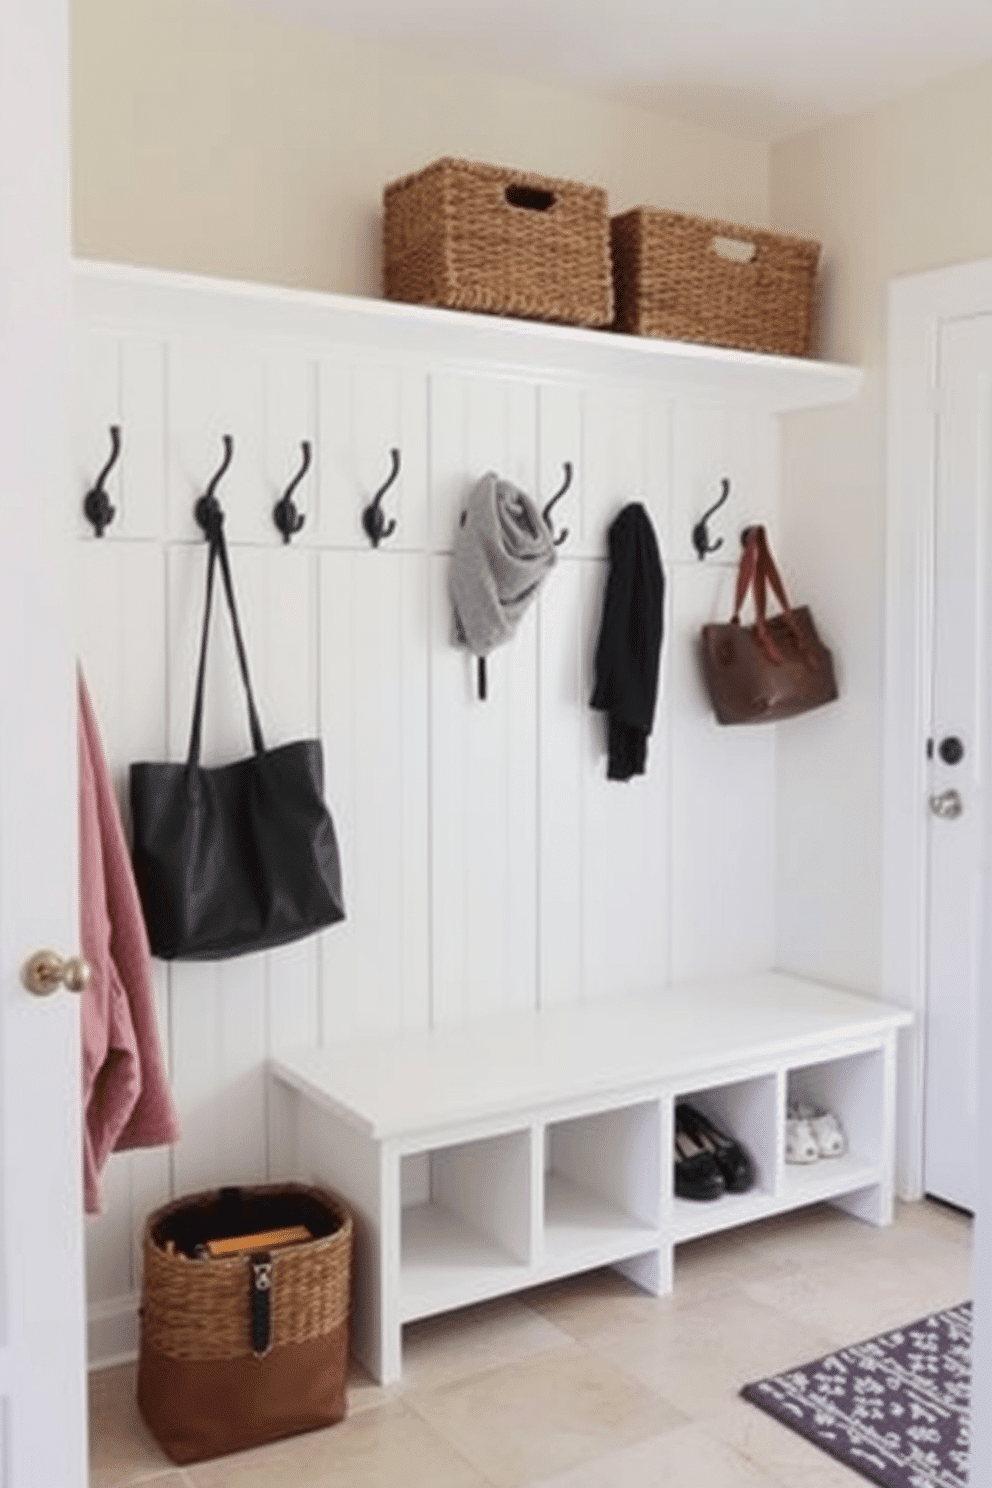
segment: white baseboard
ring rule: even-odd
[[[133,1294],[90,1305],[88,1312],[88,1367],[92,1372],[135,1360],[139,1349],[139,1298]]]

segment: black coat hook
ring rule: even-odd
[[[723,539],[719,538],[714,542],[710,544],[707,522],[723,504],[728,500],[730,491],[730,480],[725,478],[721,481],[721,494],[717,501],[707,510],[692,530],[692,541],[699,559],[704,559],[707,554],[717,551],[723,544]]]
[[[299,512],[292,498],[292,494],[303,479],[311,463],[311,446],[308,440],[301,443],[303,459],[300,468],[273,509],[273,518],[278,530],[282,533],[284,542],[288,543],[293,535],[300,531],[305,521],[305,515]]]
[[[568,529],[563,529],[557,537],[554,536],[554,530],[550,515],[553,507],[566,493],[570,487],[572,481],[573,469],[571,462],[563,461],[564,481],[560,488],[548,502],[542,512],[543,519],[552,535],[556,547],[561,545],[568,537]]]
[[[215,494],[216,488],[229,466],[233,457],[233,438],[225,433],[223,437],[224,454],[222,462],[212,477],[205,492],[195,503],[194,514],[197,522],[211,542],[217,536],[224,519],[224,514]]]
[[[396,519],[390,519],[387,526],[381,507],[382,498],[399,476],[401,459],[399,450],[394,447],[391,451],[392,468],[390,475],[363,512],[362,517],[363,527],[373,547],[377,547],[382,539],[390,536],[396,527]]]
[[[111,445],[111,454],[98,475],[95,485],[85,496],[83,504],[84,514],[93,526],[97,537],[102,537],[105,529],[112,521],[116,512],[103,485],[120,455],[121,445],[121,431],[119,425],[111,425],[110,429]]]

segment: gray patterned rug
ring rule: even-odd
[[[802,1367],[743,1387],[743,1397],[881,1488],[964,1488],[967,1483],[972,1316],[971,1303],[965,1303],[859,1344],[839,1350]]]

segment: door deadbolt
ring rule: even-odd
[[[955,736],[947,736],[940,741],[938,748],[939,756],[944,763],[952,766],[961,762],[965,753],[965,749],[961,739]]]

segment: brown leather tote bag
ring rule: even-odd
[[[815,709],[838,698],[832,654],[820,639],[808,606],[792,608],[769,548],[764,526],[745,529],[731,622],[704,625],[701,635],[701,658],[704,677],[717,719],[722,724],[749,724],[779,721]],[[748,593],[753,588],[756,619],[750,627],[740,624],[740,613]],[[782,607],[781,614],[766,616],[769,587]]]

